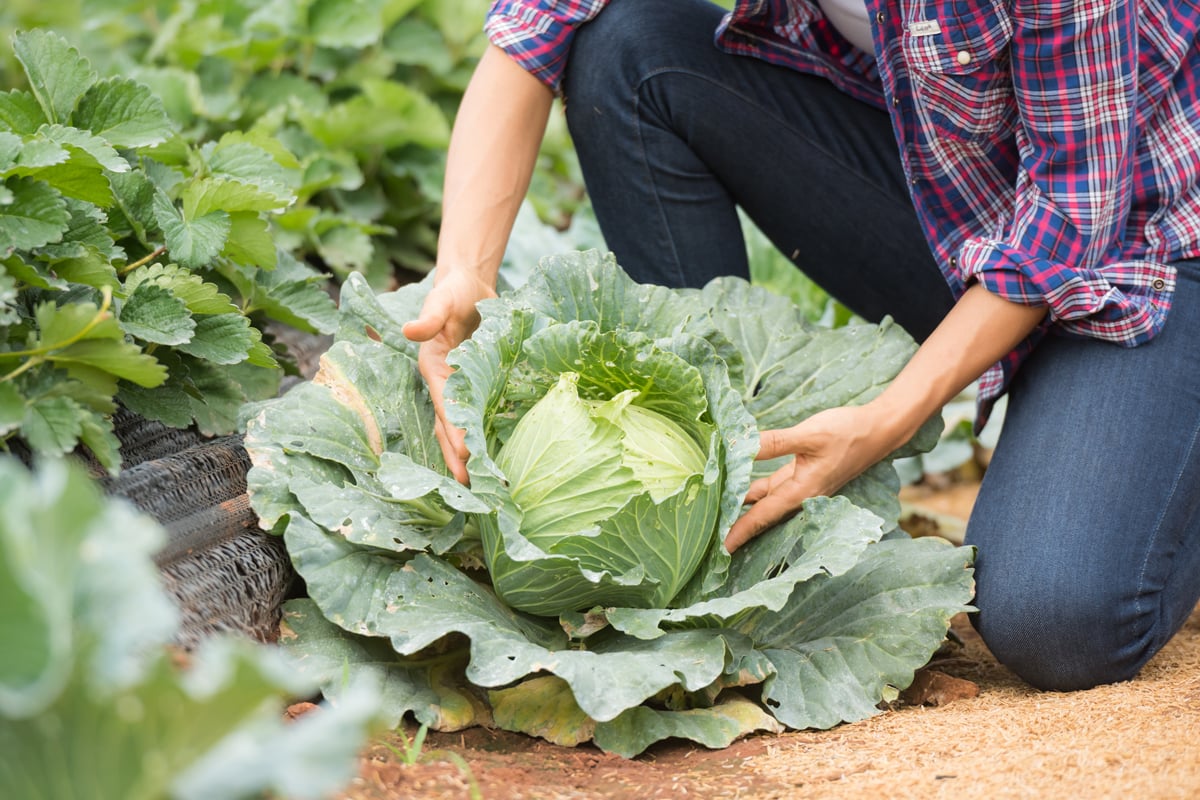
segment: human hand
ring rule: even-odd
[[[758,460],[767,460],[790,454],[795,458],[769,476],[753,481],[747,493],[745,502],[753,504],[734,524],[725,539],[725,546],[730,553],[762,532],[798,511],[804,501],[811,497],[831,495],[897,447],[889,426],[882,425],[876,410],[871,405],[833,408],[820,412],[790,428],[761,431]]]
[[[468,455],[463,432],[449,423],[445,414],[444,389],[447,379],[453,371],[445,359],[449,352],[471,335],[479,323],[479,315],[474,305],[480,300],[497,295],[493,287],[466,270],[454,270],[435,283],[424,303],[419,317],[403,325],[403,334],[412,341],[419,342],[418,367],[427,384],[435,411],[435,434],[447,466],[455,479],[464,484],[469,483],[465,464]]]

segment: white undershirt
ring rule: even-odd
[[[874,53],[871,28],[864,0],[816,0],[823,13],[833,26],[849,41],[858,48],[869,54]]]

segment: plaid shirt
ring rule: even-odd
[[[1200,256],[1200,44],[1200,7],[1187,0],[1026,0],[1019,5],[1010,0],[869,0],[876,54],[862,53],[844,39],[809,0],[739,0],[714,33],[718,47],[827,78],[846,93],[889,111],[914,205],[935,259],[956,296],[974,281],[1012,302],[1049,307],[1046,323],[980,378],[980,427],[1017,368],[1047,330],[1134,346],[1150,339],[1163,327],[1175,284],[1174,261]],[[485,24],[491,40],[552,88],[558,88],[574,29],[601,11],[607,0],[496,0]]]

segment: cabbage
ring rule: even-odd
[[[490,723],[567,745],[591,740],[604,750],[631,756],[664,737],[684,737],[716,748],[752,731],[826,727],[876,714],[881,700],[906,684],[942,642],[951,615],[970,608],[972,550],[896,534],[899,482],[889,457],[832,497],[810,499],[799,514],[730,554],[722,546],[752,479],[780,465],[755,461],[759,428],[787,426],[824,408],[867,401],[890,381],[916,346],[892,323],[815,329],[790,302],[738,279],[718,279],[699,292],[636,284],[608,257],[592,251],[546,258],[525,285],[479,304],[481,325],[448,359],[455,369],[446,386],[447,416],[467,436],[469,489],[449,477],[433,434],[433,408],[416,367],[417,348],[399,330],[419,312],[429,281],[377,295],[355,274],[342,285],[339,332],[315,379],[245,411],[250,497],[264,527],[282,534],[309,596],[287,605],[283,640],[332,695],[347,678],[367,672],[384,686],[379,705],[394,724],[407,714],[441,731]],[[926,450],[937,441],[938,419],[895,456]]]
[[[704,481],[709,451],[716,460],[720,443],[712,437],[712,426],[696,420],[680,422],[650,408],[633,404],[639,399],[653,400],[653,394],[627,389],[606,400],[584,400],[578,394],[579,373],[564,372],[554,386],[523,415],[495,459],[508,484],[508,496],[519,521],[513,532],[555,559],[536,559],[542,566],[533,571],[507,555],[498,526],[483,524],[484,555],[495,589],[509,605],[531,613],[555,615],[599,605],[628,605],[652,608],[666,605],[698,568],[716,533],[718,490],[714,480]],[[644,526],[642,520],[650,507],[664,525]],[[614,574],[611,582],[603,579],[606,572]]]

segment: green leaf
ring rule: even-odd
[[[178,348],[181,352],[219,364],[230,365],[244,361],[257,338],[252,332],[250,320],[240,314],[230,314],[195,317],[195,330],[190,340],[179,344]]]
[[[799,586],[783,610],[765,615],[746,631],[773,666],[774,673],[763,685],[764,699],[777,719],[792,728],[826,728],[875,715],[887,686],[904,689],[944,639],[952,615],[969,610],[974,587],[971,566],[973,551],[930,538],[912,540],[904,538],[879,542],[866,550],[863,559],[851,570],[838,576],[820,576]],[[898,606],[909,610],[898,614]]]
[[[59,192],[44,183],[27,178],[8,179],[4,184],[11,192],[14,199],[11,203],[0,205],[0,257],[14,250],[29,250],[61,240],[64,233],[68,230],[70,219],[65,200]]]
[[[87,339],[73,344],[51,355],[50,359],[61,365],[81,364],[97,368],[144,387],[150,388],[161,384],[166,378],[166,369],[151,356],[143,352],[137,345],[121,341],[101,339]]]
[[[59,34],[40,29],[36,29],[16,34],[13,38],[13,52],[24,67],[33,93],[50,123],[66,123],[79,98],[95,83],[97,76],[86,59]]]
[[[15,89],[7,92],[0,92],[0,130],[7,130],[19,134],[32,134],[49,121],[40,107],[36,98],[29,92]]]
[[[97,166],[115,173],[122,173],[131,170],[130,163],[120,156],[109,142],[90,132],[76,128],[53,124],[40,129],[39,134],[50,141],[73,150],[73,158],[79,160],[85,166]],[[90,158],[82,159],[79,153],[85,154]]]
[[[172,134],[172,125],[161,102],[147,86],[126,78],[107,78],[92,85],[83,96],[72,120],[78,127],[85,128],[114,146],[133,148],[154,145],[165,141]]]
[[[230,231],[223,251],[224,255],[241,265],[259,267],[269,270],[276,266],[277,251],[276,244],[270,233],[267,220],[256,212],[242,211],[230,214]]]
[[[231,179],[217,178],[192,180],[184,186],[181,195],[184,216],[191,219],[215,212],[230,212],[245,211],[258,212],[269,211],[285,207],[290,202],[290,198],[280,198],[254,185]]]
[[[787,522],[760,535],[735,553],[725,582],[717,592],[699,592],[702,581],[696,581],[675,600],[676,608],[634,609],[620,608],[607,610],[608,621],[617,629],[641,638],[655,638],[669,626],[738,627],[765,611],[780,611],[788,601],[797,585],[819,574],[840,574],[853,567],[869,544],[879,540],[883,533],[878,517],[853,505],[844,497],[831,498],[819,497],[808,500],[799,514]]]
[[[298,165],[289,168],[280,163],[275,153],[270,152],[255,141],[249,141],[243,136],[236,138],[227,134],[208,154],[208,166],[213,176],[226,177],[257,187],[280,200],[288,201],[294,197],[293,190],[299,179]],[[294,163],[294,157],[284,151],[280,154]]]
[[[9,727],[11,718],[27,718],[50,706],[64,689],[72,670],[75,635],[72,622],[76,600],[72,589],[81,564],[81,549],[86,538],[101,524],[99,493],[80,470],[68,468],[63,461],[46,462],[35,479],[11,456],[0,457],[0,594],[5,612],[0,621],[0,645],[8,656],[0,661],[0,714],[7,718],[0,726],[0,737]],[[11,769],[13,751],[0,764],[0,775]]]
[[[104,214],[100,209],[90,204],[72,201],[67,204],[71,217],[68,229],[64,234],[61,243],[48,245],[41,248],[40,255],[52,261],[61,261],[71,259],[87,259],[92,257],[108,262],[125,254],[116,245],[106,226]]]
[[[90,797],[135,799],[276,796],[317,799],[334,793],[351,778],[373,708],[371,687],[355,685],[341,695],[338,709],[325,709],[309,723],[283,724],[282,707],[287,697],[306,696],[314,687],[275,651],[238,640],[210,640],[192,656],[194,667],[182,673],[165,650],[178,622],[174,605],[163,592],[152,556],[163,540],[162,529],[124,503],[103,500],[94,481],[65,461],[45,462],[32,479],[13,458],[0,457],[0,599],[5,610],[0,626],[0,730],[0,796],[28,798]]]
[[[381,15],[383,0],[317,0],[308,8],[308,23],[310,32],[317,44],[324,47],[337,47],[365,48],[380,41],[383,30]]]
[[[19,427],[25,416],[26,411],[25,400],[18,388],[10,381],[0,382],[0,437],[4,437]]]
[[[11,175],[28,175],[34,173],[38,168],[50,166],[64,162],[70,157],[68,151],[53,142],[35,137],[27,139],[15,134],[0,132],[0,177],[7,177]]]
[[[187,381],[190,387],[189,395],[191,414],[198,429],[205,435],[226,435],[236,430],[240,408],[247,400],[246,393],[230,368],[218,366],[209,362],[181,356],[187,365]]]
[[[173,295],[183,301],[188,311],[198,315],[237,313],[238,309],[229,296],[225,294],[214,284],[206,281],[200,276],[174,265],[151,264],[145,267],[140,267],[129,274],[125,281],[125,289],[130,292],[135,292],[144,285],[154,285],[166,289]]]
[[[436,660],[407,660],[395,653],[386,639],[351,634],[330,623],[311,600],[301,599],[285,603],[280,642],[305,673],[319,682],[326,696],[336,703],[348,684],[370,683],[379,687],[376,699],[384,724],[391,728],[398,726],[408,712],[420,722],[440,731],[454,731],[486,722],[486,713],[470,692],[459,688],[461,670],[465,664],[465,652]]]
[[[34,451],[52,455],[61,455],[71,451],[78,443],[82,430],[82,422],[85,412],[71,399],[64,397],[49,397],[36,400],[27,407],[25,418],[21,427],[22,434]]]
[[[197,326],[185,302],[163,286],[150,282],[144,282],[137,285],[121,308],[119,318],[122,329],[127,333],[145,341],[167,345],[180,345],[191,340]]]
[[[639,754],[652,744],[670,738],[686,739],[714,749],[726,748],[736,740],[755,732],[783,733],[785,728],[758,704],[738,695],[730,695],[712,707],[681,710],[665,710],[642,706],[630,709],[611,721],[597,724],[594,737],[596,745],[605,751],[631,758]]]
[[[355,150],[398,147],[409,144],[432,148],[446,148],[449,136],[449,125],[443,112],[433,101],[416,89],[394,81],[368,79],[361,84],[363,93],[322,112],[302,112],[299,119],[305,130],[331,149],[341,148]]]
[[[160,192],[155,195],[153,203],[155,216],[166,240],[166,245],[172,257],[182,265],[191,268],[201,268],[209,265],[217,258],[224,246],[231,227],[230,216],[223,211],[214,211],[198,218],[185,219],[166,195]]]

